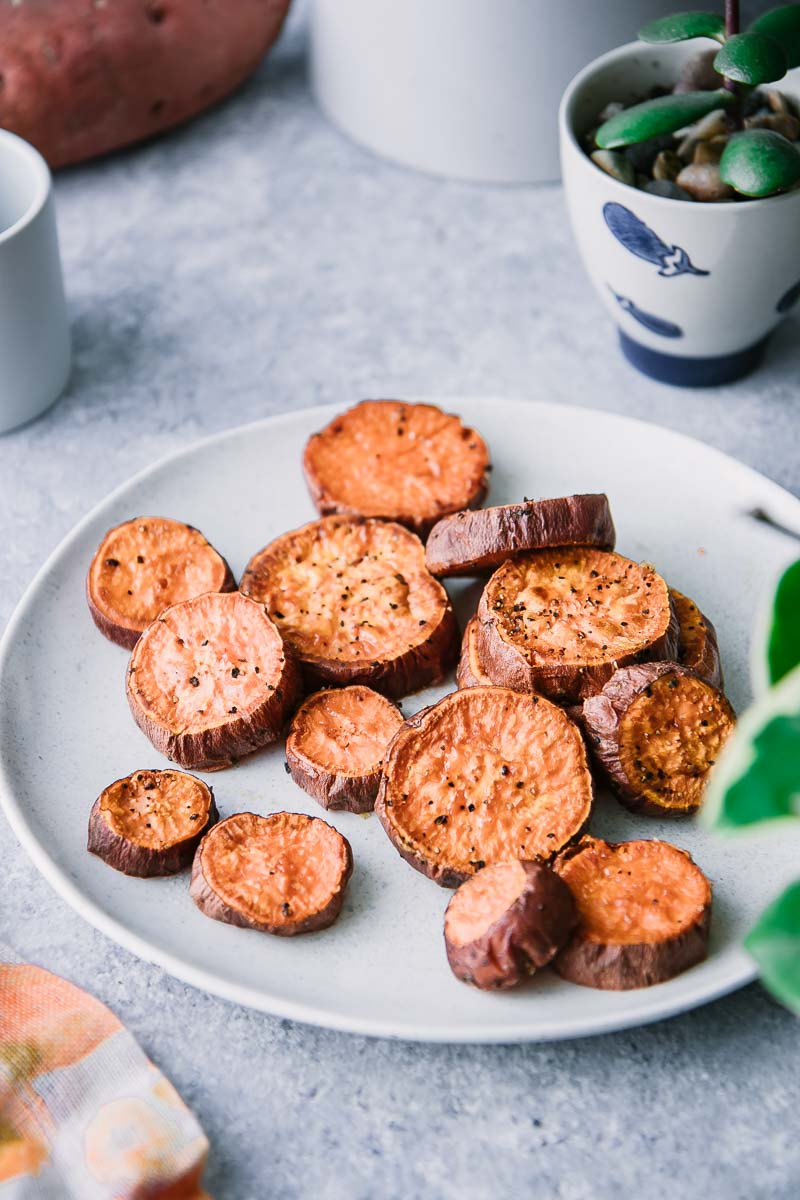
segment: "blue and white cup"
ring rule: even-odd
[[[0,434],[38,417],[58,398],[65,386],[70,372],[71,352],[68,315],[64,292],[55,219],[50,172],[44,159],[31,145],[12,133],[0,130]]]
[[[697,44],[657,46],[634,42],[600,57],[576,76],[563,97],[559,116],[562,169],[566,200],[574,235],[594,288],[617,325],[623,353],[640,371],[662,381],[685,386],[706,386],[727,383],[758,366],[771,333],[800,300],[800,190],[760,200],[705,203],[669,199],[625,185],[596,167],[583,150],[579,137],[597,123],[597,116],[611,100],[629,104],[646,97],[655,85],[672,87],[686,59],[697,53]],[[800,68],[773,86],[796,98],[800,92]]]

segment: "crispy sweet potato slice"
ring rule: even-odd
[[[227,592],[236,590],[236,583],[228,564],[197,529],[175,520],[157,517],[137,517],[109,530],[94,555],[87,574],[86,593],[90,613],[98,629],[110,640],[131,650],[143,631],[168,606],[207,592]]]
[[[460,419],[431,405],[384,400],[364,401],[333,419],[325,429],[311,437],[306,446],[303,463],[307,482],[318,511],[324,515],[341,513],[394,520],[424,536],[441,517],[464,508],[477,507],[486,496],[489,464],[488,448],[477,432],[463,425]]]
[[[486,865],[515,859],[550,858],[581,833],[591,813],[593,793],[584,744],[579,731],[561,709],[543,698],[496,687],[476,687],[448,694],[440,702],[409,719],[394,739],[386,760],[375,809],[392,843],[410,864],[443,886],[456,886]]]
[[[202,841],[194,858],[190,894],[204,915],[219,921],[286,937],[322,929],[332,924],[339,915],[353,864],[350,842],[323,820],[298,813],[280,812],[264,816],[246,812],[233,815],[215,826]]]
[[[293,780],[326,809],[340,809],[359,813],[371,811],[377,794],[383,761],[389,745],[404,720],[397,707],[383,696],[367,687],[355,684],[349,687],[320,691],[306,700],[293,719],[286,745],[286,759]]]
[[[575,902],[568,887],[550,867],[539,861],[514,861],[487,866],[460,886],[448,904],[444,924],[445,942],[448,961],[456,977],[481,989],[505,989],[515,986],[537,969],[548,964],[567,941],[577,922]]]
[[[638,564],[615,553],[589,548],[563,548],[534,552],[503,564],[489,580],[479,601],[477,647],[486,671],[495,681],[516,689],[538,691],[559,702],[574,703],[600,690],[617,667],[646,658],[674,659],[677,652],[677,621],[671,607],[667,585],[649,564]]]
[[[466,626],[462,640],[460,657],[456,673],[456,679],[459,689],[478,686],[492,686],[492,681],[486,672],[480,659],[477,643],[477,617],[472,617]]]
[[[723,694],[689,670],[671,662],[653,662],[619,669],[599,694],[584,701],[582,719],[591,750],[621,802],[634,812],[662,816],[680,816],[696,812],[701,805],[708,776],[736,722],[734,712]]]
[[[570,887],[579,911],[579,924],[568,945],[555,959],[555,969],[567,980],[586,986],[612,990],[625,990],[665,982],[706,958],[712,899],[711,884],[686,852],[660,840],[638,840],[614,844],[588,837],[564,853],[555,863],[555,870]]]
[[[141,770],[114,782],[104,789],[94,804],[90,815],[87,848],[117,870],[128,875],[142,877],[172,875],[190,865],[199,842],[218,817],[212,790],[199,779],[175,770]]]
[[[719,689],[723,689],[723,676],[716,631],[713,624],[700,610],[692,600],[672,587],[670,593],[679,628],[679,661],[698,675],[712,686]]]
[[[462,511],[442,519],[432,529],[426,543],[426,560],[429,570],[438,577],[480,574],[494,570],[505,561],[527,551],[564,546],[594,546],[604,549],[614,549],[615,531],[607,496],[603,494],[584,494],[487,508],[473,512]]]
[[[225,594],[207,594],[168,608],[143,634],[134,649],[128,670],[127,691],[133,717],[156,749],[184,767],[211,770],[231,765],[235,760],[277,739],[300,694],[300,673],[296,661],[262,606],[236,592]]]
[[[391,697],[399,697],[440,680],[458,656],[458,632],[452,606],[445,590],[424,567],[424,549],[416,536],[396,523],[360,518],[327,517],[281,536],[252,558],[241,579],[241,591],[264,604],[302,663],[310,685],[363,683]]]

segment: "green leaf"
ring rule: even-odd
[[[638,32],[638,39],[650,43],[673,43],[704,36],[724,41],[725,25],[724,20],[716,13],[705,11],[690,11],[678,13],[651,21]]]
[[[706,793],[703,816],[705,822],[719,829],[729,830],[755,824],[800,816],[800,666],[791,672],[741,717],[711,775]]]
[[[756,86],[778,80],[784,76],[788,67],[787,57],[779,42],[773,38],[760,33],[747,32],[731,37],[717,53],[713,64],[716,71],[731,80],[752,86]]]
[[[763,983],[776,998],[796,1013],[800,1014],[800,881],[786,889],[764,912],[745,940],[745,947],[756,961]]]
[[[723,152],[720,162],[720,173],[722,181],[732,187],[740,194],[751,197],[764,197],[792,187],[800,180],[800,147],[774,131],[753,128],[731,137]]]
[[[781,44],[790,69],[800,65],[800,4],[789,4],[767,11],[751,23],[750,30],[773,38]]]
[[[641,142],[653,137],[671,133],[693,123],[709,113],[733,102],[734,96],[727,90],[721,89],[715,91],[693,92],[665,96],[650,100],[622,111],[601,125],[596,134],[597,145],[602,148],[611,149]]]
[[[771,619],[766,648],[767,666],[769,682],[774,684],[800,664],[800,559],[785,570],[778,584],[772,606]]]

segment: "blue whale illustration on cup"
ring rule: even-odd
[[[628,208],[616,202],[607,202],[603,208],[603,214],[607,227],[618,242],[632,254],[658,267],[658,275],[667,278],[688,274],[706,277],[710,272],[694,266],[685,250],[680,247],[667,244],[647,225]]]

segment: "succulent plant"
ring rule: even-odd
[[[800,66],[800,4],[787,4],[760,15],[745,32],[740,32],[738,0],[725,0],[725,17],[710,11],[684,12],[654,20],[639,31],[639,39],[654,44],[676,43],[700,37],[714,39],[721,44],[712,64],[723,81],[723,86],[715,90],[675,93],[650,99],[616,113],[601,125],[594,136],[600,150],[616,150],[680,130],[716,110],[724,109],[731,134],[719,161],[720,180],[741,196],[758,199],[793,188],[800,180],[800,146],[771,129],[744,128],[743,108],[752,89],[781,79],[789,69]]]

